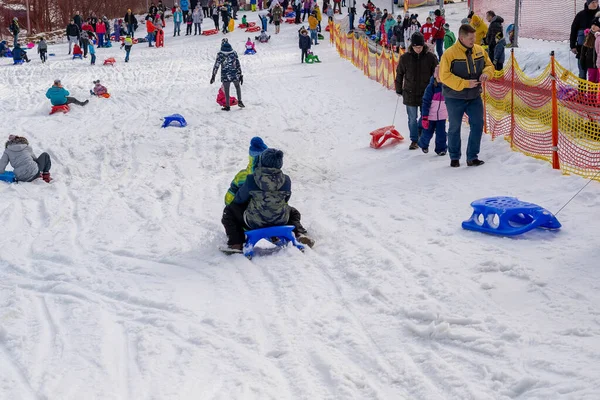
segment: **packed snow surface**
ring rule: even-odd
[[[165,49],[135,45],[128,65],[120,48],[99,49],[97,66],[69,58],[66,45],[51,46],[49,63],[42,65],[31,50],[32,63],[16,67],[7,59],[0,60],[0,114],[4,116],[2,132],[27,136],[36,152],[50,152],[55,183],[0,184],[0,399],[138,399],[392,399],[600,399],[600,219],[600,185],[594,181],[557,216],[564,227],[559,232],[534,231],[517,238],[493,237],[461,229],[460,223],[471,215],[470,201],[483,197],[508,194],[556,211],[587,182],[578,176],[563,176],[548,164],[512,151],[504,140],[483,139],[481,157],[487,162],[483,167],[450,169],[448,158],[409,150],[406,142],[380,150],[369,149],[369,131],[391,123],[398,98],[338,56],[326,40],[314,49],[322,64],[301,65],[296,26],[286,26],[253,56],[241,56],[247,35],[238,29],[228,37],[240,55],[244,74],[243,99],[247,108],[221,112],[215,101],[218,85],[208,83],[221,36],[172,38],[168,24]],[[303,222],[318,244],[304,254],[290,248],[266,257],[225,256],[216,249],[227,240],[220,222],[225,192],[235,173],[247,165],[249,139],[256,135],[285,152],[284,169],[294,182],[291,203],[303,213]],[[70,113],[50,116],[45,91],[57,77],[76,98],[88,99],[92,81],[99,78],[112,94],[111,99],[92,99],[84,109],[73,105]],[[189,126],[161,129],[161,116],[182,113]],[[408,137],[405,110],[400,101],[395,126]],[[104,58],[117,57],[115,67],[101,66]]]

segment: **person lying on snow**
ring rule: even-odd
[[[228,249],[241,251],[245,240],[244,229],[256,229],[289,224],[295,226],[294,233],[298,241],[310,247],[314,245],[314,240],[307,235],[307,231],[301,224],[301,215],[298,210],[288,205],[291,194],[291,179],[281,171],[283,160],[283,151],[268,148],[260,137],[256,137],[251,140],[249,152],[250,156],[249,164],[246,169],[238,172],[231,184],[225,198],[226,206],[223,213],[222,222],[228,237]]]
[[[270,37],[270,35],[267,35],[265,31],[263,30],[261,30],[261,34],[260,35],[255,37],[255,41],[256,40],[262,43],[266,43],[269,41]]]
[[[31,182],[41,177],[48,184],[51,180],[50,173],[51,163],[50,156],[45,152],[36,157],[33,152],[26,138],[14,135],[10,135],[8,140],[5,145],[5,149],[0,161],[0,174],[4,174],[6,166],[10,163],[14,170],[15,177],[17,181],[26,182]]]
[[[68,97],[70,93],[62,86],[61,81],[58,79],[54,81],[53,86],[47,90],[46,96],[51,102],[52,106],[58,106],[62,105],[75,104],[82,106],[88,105],[89,99],[82,102],[73,97]]]

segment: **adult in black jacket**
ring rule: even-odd
[[[80,42],[80,30],[78,26],[74,21],[74,19],[71,19],[69,24],[67,25],[66,29],[66,33],[69,44],[69,56],[71,53],[73,44],[76,44]]]
[[[503,25],[504,19],[493,12],[495,11],[488,11],[486,14],[486,18],[489,23],[488,31],[486,37],[486,42],[488,45],[488,52],[490,59],[494,60],[494,51],[496,44],[496,35],[503,32]]]
[[[18,36],[20,32],[20,29],[17,17],[14,17],[9,27],[10,32],[13,34],[14,44],[13,42],[13,47],[16,47],[18,43]]]
[[[570,46],[571,50],[576,56],[578,60],[579,77],[583,79],[587,79],[587,69],[582,67],[580,58],[583,42],[584,44],[585,36],[584,31],[590,28],[593,20],[596,14],[599,10],[599,5],[598,0],[587,0],[583,10],[576,14],[571,27],[570,38]]]
[[[392,28],[393,34],[396,38],[396,41],[398,50],[401,48],[405,48],[404,32],[403,23],[401,16],[398,16],[398,20],[396,25],[394,25],[393,30]]]
[[[138,22],[135,16],[132,12],[131,9],[128,9],[126,14],[124,18],[124,21],[127,27],[127,33],[134,39],[134,35],[136,28],[137,30]]]
[[[158,13],[158,9],[154,3],[155,2],[152,2],[149,8],[148,14],[154,19],[155,18],[157,13]]]
[[[401,56],[397,68],[395,85],[397,94],[403,97],[403,103],[406,107],[407,112],[411,143],[409,149],[413,150],[418,148],[418,141],[421,130],[421,119],[418,115],[422,106],[423,96],[438,63],[437,57],[427,49],[423,35],[419,32],[415,32],[411,37],[411,44],[405,54]]]
[[[83,17],[80,14],[80,12],[76,12],[76,13],[73,17],[74,22],[79,28],[81,31],[83,21]]]

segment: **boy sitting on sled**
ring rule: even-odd
[[[255,37],[255,40],[259,41],[261,43],[266,43],[269,41],[270,37],[270,35],[267,35],[265,31],[263,30],[262,30],[260,35]]]
[[[314,240],[306,235],[307,231],[301,224],[301,215],[298,210],[288,205],[288,201],[291,196],[291,179],[281,171],[283,160],[283,152],[275,149],[268,149],[260,137],[254,137],[251,141],[249,152],[250,158],[247,168],[238,172],[233,181],[225,197],[226,206],[224,210],[222,220],[228,239],[228,249],[242,251],[245,240],[244,229],[256,229],[289,224],[295,226],[294,232],[299,242],[310,247],[314,246]]]

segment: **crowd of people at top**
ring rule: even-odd
[[[569,40],[570,47],[571,51],[575,54],[578,61],[579,78],[588,80],[595,83],[600,83],[600,9],[598,0],[586,0],[583,10],[577,13],[572,23]]]

